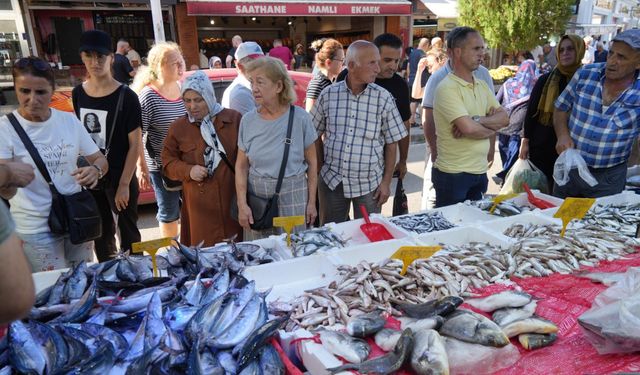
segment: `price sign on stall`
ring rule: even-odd
[[[171,237],[164,238],[153,240],[134,243],[132,245],[132,249],[133,253],[139,253],[141,254],[145,252],[149,253],[151,255],[153,268],[153,273],[154,277],[158,277],[158,273],[156,259],[156,253],[160,248],[170,246],[172,239]]]
[[[576,219],[578,220],[583,218],[588,211],[595,202],[595,198],[566,198],[561,206],[554,216],[561,219],[563,223],[563,227],[560,235],[564,236],[567,226],[571,220]]]
[[[287,246],[290,246],[290,236],[292,231],[295,226],[305,224],[305,216],[290,216],[286,217],[273,217],[273,225],[276,227],[282,227],[287,234]]]
[[[403,263],[403,267],[401,272],[401,276],[405,274],[408,267],[411,263],[417,259],[423,259],[431,257],[431,256],[442,248],[442,246],[403,246],[398,249],[390,258],[395,259],[400,259]]]
[[[494,211],[499,204],[506,200],[508,200],[518,196],[520,194],[516,193],[512,193],[508,194],[498,195],[493,198],[493,204],[489,211],[492,215]]]

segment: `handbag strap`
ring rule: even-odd
[[[290,146],[292,142],[291,137],[293,122],[295,111],[294,105],[290,105],[287,133],[285,140],[284,154],[275,190],[275,195],[279,195],[279,194],[284,176],[289,153]]]
[[[34,145],[16,118],[13,113],[8,113],[7,117],[18,135],[32,158],[38,169],[48,184],[51,190],[52,194],[57,194],[58,192],[43,161]]]
[[[108,137],[107,138],[105,148],[105,157],[108,156],[111,143],[113,135],[117,122],[119,115],[122,110],[122,106],[125,89],[125,85],[123,83],[119,88],[119,94],[114,116],[112,122],[112,126]]]
[[[227,165],[231,170],[234,175],[235,173],[235,169],[234,167],[227,157],[225,153],[219,150],[218,151],[219,155],[221,158]]]

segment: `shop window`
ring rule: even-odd
[[[0,0],[0,10],[12,10],[12,4],[11,0]]]

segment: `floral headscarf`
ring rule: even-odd
[[[524,101],[528,100],[532,90],[538,78],[538,74],[535,62],[532,60],[526,60],[521,63],[515,76],[507,80],[504,84],[504,92],[505,98],[504,102],[507,108]]]
[[[215,170],[222,158],[221,155],[225,153],[222,143],[218,142],[213,121],[216,115],[222,111],[223,107],[217,102],[212,84],[204,72],[200,71],[196,71],[184,80],[181,90],[182,96],[187,90],[192,90],[198,93],[205,101],[209,109],[209,113],[202,121],[200,126],[201,134],[205,142],[209,147],[205,148],[204,156],[205,166],[208,170],[208,175],[212,176]],[[188,113],[189,119],[192,123],[197,121]]]

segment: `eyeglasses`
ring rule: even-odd
[[[46,62],[40,59],[30,57],[20,59],[15,62],[14,66],[20,69],[24,69],[32,65],[36,70],[41,71],[47,71],[51,70],[51,66]]]

